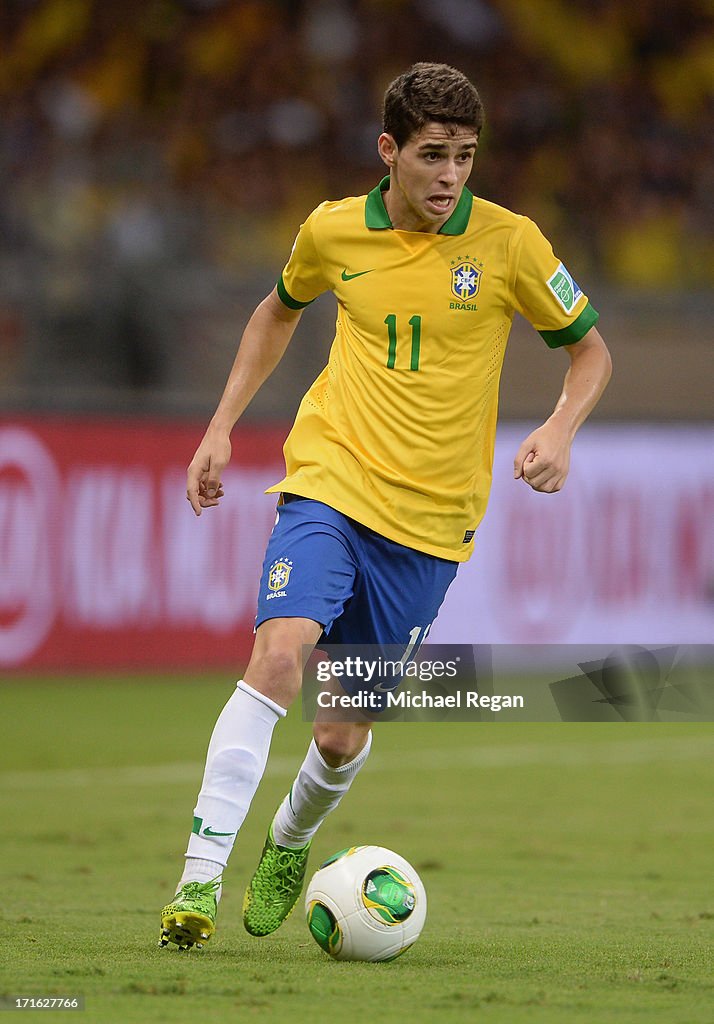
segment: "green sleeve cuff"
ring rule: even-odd
[[[304,308],[313,302],[315,300],[309,300],[306,302],[301,302],[295,299],[290,295],[285,287],[282,276],[282,273],[277,282],[277,290],[279,298],[285,306],[294,310],[299,310]]]
[[[538,332],[551,349],[578,343],[599,319],[599,314],[588,301],[586,305],[577,318],[569,325],[559,330]]]

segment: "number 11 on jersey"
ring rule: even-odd
[[[419,369],[419,364],[421,337],[421,315],[413,315],[408,322],[411,327],[411,347],[410,370],[415,371]],[[397,346],[397,314],[388,314],[384,321],[388,330],[388,346],[387,369],[395,369]]]

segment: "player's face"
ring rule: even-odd
[[[385,133],[379,137],[378,146],[380,154],[390,170],[390,188],[384,195],[386,208],[394,227],[403,230],[437,232],[453,213],[471,171],[478,139],[474,131],[465,127],[429,122],[400,148],[391,136]]]

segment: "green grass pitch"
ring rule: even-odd
[[[25,680],[0,684],[3,742],[0,751],[0,789],[3,939],[0,960],[0,995],[84,995],[80,1020],[109,1022],[198,1021],[336,1021],[481,1022],[485,1024],[709,1024],[714,1016],[712,850],[714,846],[714,726],[705,724],[384,724],[376,729],[373,755],[347,799],[319,832],[311,866],[348,844],[375,843],[398,850],[419,868],[429,896],[428,922],[419,943],[401,959],[381,966],[331,962],[309,936],[300,907],[275,936],[254,940],[242,930],[240,910],[244,885],[257,859],[272,812],[287,788],[308,741],[309,726],[301,721],[299,705],[276,730],[271,759],[229,867],[216,935],[203,953],[158,949],[158,910],[174,894],[210,729],[233,684],[216,676],[195,681],[148,678]],[[57,1011],[22,1011],[23,1016],[55,1018]]]

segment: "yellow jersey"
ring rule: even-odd
[[[388,176],[369,195],[322,203],[302,225],[276,289],[284,305],[302,309],[327,289],[337,296],[337,329],[327,365],[304,396],[284,448],[287,475],[268,491],[283,491],[319,500],[395,542],[443,558],[464,562],[472,554],[475,531],[485,512],[491,483],[500,372],[515,310],[523,314],[551,347],[577,343],[597,321],[598,315],[532,220],[477,197],[465,188],[453,213],[436,234],[393,229],[382,197],[389,184]]]

